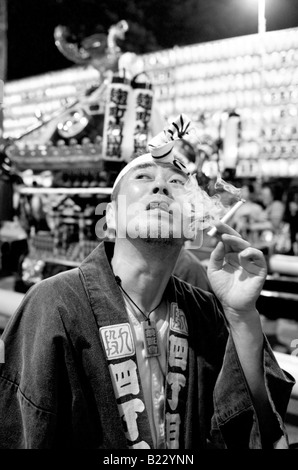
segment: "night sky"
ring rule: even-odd
[[[7,81],[37,75],[50,71],[59,70],[70,67],[74,64],[67,60],[58,50],[54,43],[54,28],[59,24],[67,24],[75,21],[79,23],[80,19],[75,18],[75,9],[67,9],[65,6],[69,0],[8,0],[8,26],[7,35],[8,39],[7,52]],[[161,27],[158,29],[160,48],[165,48],[180,45],[203,42],[256,33],[258,28],[257,0],[197,0],[197,10],[192,17],[192,29],[187,37],[187,25],[177,23],[176,34],[163,39]],[[298,0],[266,0],[267,31],[272,31],[294,27],[298,27]],[[79,15],[82,22],[89,21],[92,14],[90,7],[91,0],[72,0],[72,5],[79,3],[85,5]],[[167,8],[160,8],[157,13],[160,24],[167,24]],[[113,7],[117,12],[117,0],[109,0],[108,5]],[[102,20],[100,10],[97,10],[98,19],[94,20],[100,25]],[[103,2],[97,0],[97,6]],[[138,6],[142,4],[142,0],[139,0]],[[187,0],[181,0],[182,4]],[[122,1],[118,0],[119,6]]]

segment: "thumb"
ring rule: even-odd
[[[212,271],[221,269],[222,268],[224,259],[225,253],[224,245],[222,241],[219,241],[219,242],[211,254],[208,267],[208,271],[212,272]]]

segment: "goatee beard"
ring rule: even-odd
[[[152,245],[159,246],[172,246],[174,243],[174,239],[172,238],[157,237],[153,238],[145,238],[143,239],[145,243]]]

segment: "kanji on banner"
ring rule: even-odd
[[[108,89],[104,120],[103,139],[103,159],[110,160],[119,161],[123,160],[122,147],[124,125],[128,102],[128,97],[130,90],[130,83],[123,77],[114,75]]]
[[[136,76],[131,85],[131,89],[129,95],[127,113],[124,126],[124,133],[122,152],[124,160],[128,161],[132,158],[148,152],[147,146],[149,137],[153,98],[153,92],[151,83],[147,80],[143,81],[138,81]]]

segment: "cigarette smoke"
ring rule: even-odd
[[[197,234],[198,230],[204,230],[212,226],[223,217],[223,216],[235,203],[241,199],[241,189],[225,181],[219,176],[217,178],[213,185],[209,186],[209,194],[199,186],[197,179],[194,175],[190,175],[184,187],[185,188],[185,192],[179,196],[180,201],[184,206],[189,208],[189,228]]]

